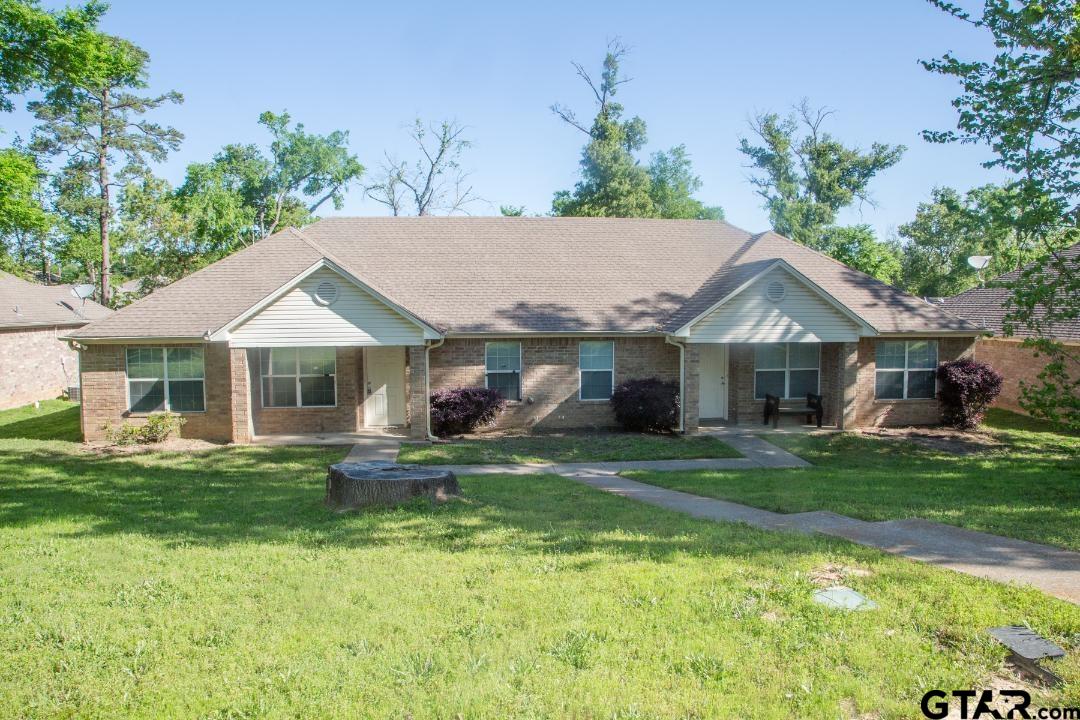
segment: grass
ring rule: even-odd
[[[1080,609],[1031,590],[1007,587],[929,567],[833,539],[757,531],[744,526],[710,523],[606,494],[557,476],[463,476],[464,499],[436,507],[421,503],[390,510],[338,515],[322,507],[324,468],[346,452],[332,447],[233,447],[199,453],[94,454],[66,441],[0,439],[0,717],[262,718],[325,717],[500,718],[917,717],[919,697],[929,688],[968,688],[1000,672],[1005,651],[986,636],[985,627],[1023,622],[1067,648],[1071,655],[1055,665],[1067,685],[1036,699],[1054,705],[1080,703]],[[829,565],[855,569],[845,581],[880,604],[877,611],[843,614],[813,603],[813,572]]]
[[[79,404],[64,400],[56,399],[42,401],[39,408],[29,405],[0,412],[0,439],[11,439],[15,438],[44,440],[55,439],[76,442],[81,440]]]
[[[1001,535],[1080,550],[1080,437],[1060,432],[1047,424],[1011,412],[991,410],[985,426],[1005,444],[1003,449],[975,456],[950,455],[925,449],[908,442],[848,434],[823,436],[765,435],[766,439],[812,462],[816,468],[749,472],[635,472],[626,474],[641,481],[694,494],[724,499],[781,512],[827,510],[867,520],[880,520],[919,517]]]
[[[696,437],[650,435],[629,433],[542,434],[472,439],[443,444],[421,445],[403,444],[398,457],[399,461],[424,465],[583,462],[740,457],[739,453],[728,445],[713,437],[702,436]]]

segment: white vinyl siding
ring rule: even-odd
[[[344,346],[423,345],[423,331],[419,326],[332,269],[324,268],[312,273],[297,286],[250,318],[231,333],[230,344],[235,347],[308,346]],[[338,288],[338,299],[329,306],[315,300],[316,287],[325,280],[335,283]]]
[[[858,324],[798,278],[782,268],[775,268],[689,328],[689,342],[730,342],[753,343],[776,342],[856,342],[860,337],[860,328]],[[786,292],[784,298],[777,303],[766,298],[765,290],[774,280],[783,283]]]

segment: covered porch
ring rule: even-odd
[[[768,342],[763,343],[687,343],[685,353],[685,422],[688,428],[696,428],[700,431],[726,428],[773,429],[764,423],[765,394],[776,395],[785,406],[804,404],[808,392],[821,396],[824,411],[822,428],[843,429],[854,424],[854,401],[857,372],[858,342]],[[781,415],[778,426],[786,432],[805,426],[805,419],[797,415]]]
[[[232,349],[234,441],[267,444],[358,444],[391,438],[426,439],[428,434],[426,346],[286,346]]]

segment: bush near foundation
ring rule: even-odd
[[[986,409],[1001,392],[1003,377],[988,364],[965,358],[940,365],[937,372],[939,389],[938,396],[942,409],[943,424],[960,429],[967,430],[975,429],[982,422]]]
[[[678,428],[680,404],[677,384],[653,378],[630,380],[620,384],[615,389],[610,400],[617,421],[623,429],[633,432],[671,433]]]
[[[460,387],[443,390],[437,390],[430,395],[430,403],[432,432],[439,437],[468,433],[482,426],[491,425],[505,406],[506,401],[497,390],[478,387]]]

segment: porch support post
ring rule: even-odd
[[[247,351],[241,348],[229,348],[231,437],[233,443],[240,444],[250,443],[252,434],[250,408],[250,397],[248,376]]]
[[[839,350],[840,355],[838,367],[840,390],[839,396],[843,399],[836,420],[837,427],[842,430],[854,427],[856,422],[856,417],[858,382],[858,342],[847,342],[841,344]]]
[[[682,399],[684,418],[684,433],[693,434],[699,430],[700,412],[699,403],[700,399],[699,380],[700,354],[700,345],[688,343],[685,346],[683,368],[684,375],[683,382],[684,395]]]
[[[415,440],[427,440],[429,433],[429,403],[427,353],[425,346],[408,346],[409,362],[409,437]]]

